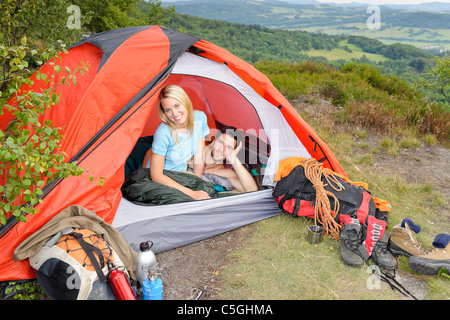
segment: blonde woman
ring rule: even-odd
[[[159,115],[162,121],[154,134],[152,147],[147,153],[143,162],[143,167],[150,167],[150,173],[152,181],[166,185],[177,189],[196,200],[209,199],[209,195],[204,191],[195,191],[185,187],[164,174],[162,170],[186,171],[188,162],[193,156],[194,164],[194,173],[201,178],[204,167],[204,162],[202,157],[204,146],[204,137],[210,132],[207,123],[206,115],[202,112],[197,110],[193,110],[192,103],[187,94],[179,85],[169,85],[162,90],[159,97]]]

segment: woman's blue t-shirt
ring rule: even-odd
[[[210,131],[207,122],[206,114],[198,110],[194,112],[194,129],[192,134],[186,133],[178,133],[178,145],[174,140],[169,126],[164,123],[161,123],[154,134],[152,148],[152,152],[166,157],[165,158],[164,170],[183,171],[187,171],[187,162],[195,153],[197,149],[199,139],[206,136]]]

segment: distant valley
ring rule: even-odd
[[[374,10],[367,5],[356,4],[338,5],[323,4],[313,0],[304,1],[288,0],[284,1],[266,0],[252,0],[248,1],[238,0],[192,0],[190,1],[164,2],[164,5],[175,5],[177,13],[186,14],[205,18],[286,30],[299,30],[332,35],[357,35],[377,39],[388,45],[397,42],[409,44],[419,47],[426,47],[437,52],[446,50],[450,50],[450,3],[440,3],[424,4],[420,6],[399,5],[387,6],[380,6]]]

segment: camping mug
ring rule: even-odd
[[[308,227],[308,234],[307,238],[309,243],[313,244],[317,244],[321,242],[321,240],[323,232],[323,228],[319,226],[316,225],[312,225]]]

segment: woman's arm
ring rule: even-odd
[[[146,153],[143,160],[142,167],[143,168],[148,168],[148,164],[151,158],[152,153],[152,149],[149,149]]]
[[[201,190],[195,191],[183,186],[169,177],[164,175],[163,171],[164,167],[165,157],[155,153],[152,153],[151,158],[150,174],[153,182],[161,183],[161,184],[178,189],[185,194],[196,200],[209,199],[210,197],[206,192]]]
[[[199,138],[197,146],[197,149],[193,157],[193,168],[194,172],[198,177],[202,178],[203,173],[204,169],[204,163],[203,154],[205,143],[204,138]]]

